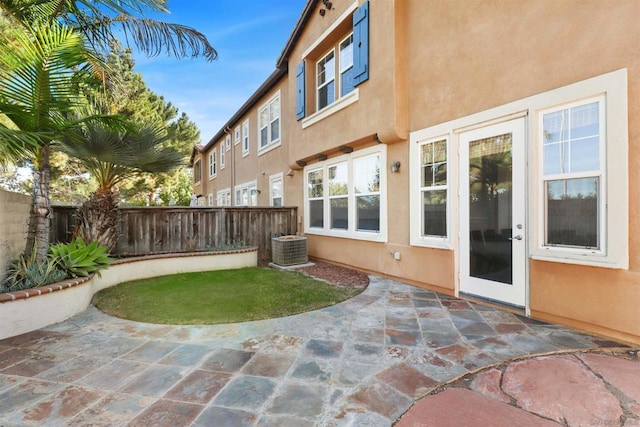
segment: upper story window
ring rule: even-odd
[[[337,62],[335,53],[336,48],[332,49],[322,58],[318,62],[316,67],[317,73],[316,79],[317,91],[317,110],[321,110],[326,107],[332,104],[338,99],[352,92],[355,88],[353,76],[353,35],[352,33],[338,44],[337,49],[339,53]],[[339,82],[336,83],[335,75],[339,75]]]
[[[335,58],[335,52],[332,50],[317,63],[317,75],[316,79],[317,85],[317,109],[319,110],[331,104],[335,101],[335,69],[336,65]]]
[[[237,126],[234,131],[234,145],[236,145],[240,143],[241,139],[241,127],[239,126]]]
[[[242,127],[242,150],[243,156],[248,155],[250,150],[250,137],[249,120],[247,120],[243,122]]]
[[[226,152],[227,151],[229,151],[231,147],[231,135],[227,135],[225,139]]]
[[[352,3],[338,19],[302,54],[303,60],[296,68],[296,118],[300,120],[306,117],[302,124],[303,128],[309,126],[325,117],[350,105],[358,100],[357,86],[369,79],[369,1],[358,8],[357,2]],[[310,73],[306,73],[306,67],[312,68]]]
[[[213,178],[217,176],[217,151],[215,148],[210,152],[209,157],[209,178]]]
[[[194,162],[193,170],[194,178],[194,183],[200,182],[201,180],[202,174],[202,170],[201,159],[199,159]]]
[[[351,34],[339,44],[339,53],[340,51],[339,62],[340,88],[340,97],[344,96],[354,90],[355,86],[353,76],[353,34]]]
[[[280,131],[281,127],[280,118],[281,113],[280,102],[280,93],[278,92],[266,103],[258,110],[259,143],[259,151],[261,151],[274,146],[280,142]]]
[[[224,143],[220,145],[220,168],[223,169],[225,168],[226,162],[226,158],[225,145]]]

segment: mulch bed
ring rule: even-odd
[[[314,266],[303,268],[299,270],[315,278],[320,279],[332,284],[345,287],[351,287],[361,289],[366,288],[369,283],[369,279],[367,274],[351,269],[344,267],[326,263],[316,262]]]

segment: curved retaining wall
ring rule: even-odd
[[[101,272],[101,276],[96,275],[89,278],[71,279],[62,282],[28,290],[0,294],[0,340],[36,330],[60,322],[85,310],[89,305],[94,294],[103,289],[127,281],[180,273],[231,269],[257,266],[257,247],[235,251],[157,255],[115,261],[108,269]]]

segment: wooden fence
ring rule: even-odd
[[[297,208],[293,207],[222,207],[218,208],[182,207],[127,207],[118,209],[118,231],[117,256],[137,256],[156,253],[189,252],[237,246],[257,246],[259,250],[258,256],[260,264],[271,261],[271,237],[297,233]],[[54,206],[51,233],[51,243],[61,241],[66,242],[70,240],[73,226],[73,214],[75,210],[68,207]]]

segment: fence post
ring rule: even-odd
[[[220,214],[221,222],[221,245],[223,248],[226,247],[227,243],[227,239],[226,218],[226,207],[223,207],[221,211],[221,216]]]

